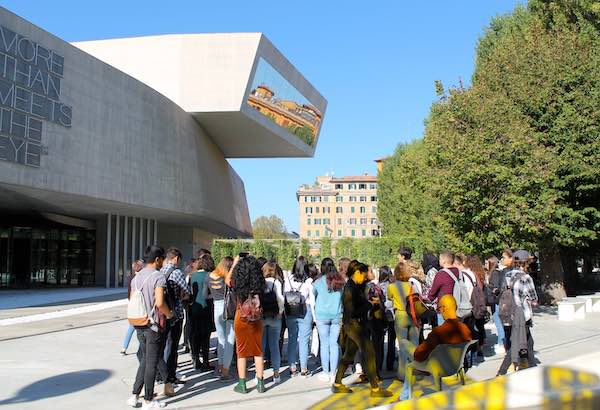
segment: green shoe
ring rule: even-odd
[[[334,393],[352,393],[352,389],[349,388],[342,384],[338,384],[334,383],[331,388],[331,391]]]
[[[371,389],[370,396],[373,398],[385,398],[393,396],[392,392],[386,389],[382,388],[378,388],[376,389]]]
[[[265,386],[264,383],[264,379],[262,378],[258,378],[257,387],[257,391],[258,393],[262,393],[266,392]]]
[[[236,385],[233,390],[238,393],[244,394],[248,393],[248,391],[246,387],[246,381],[243,379],[239,379],[238,383]]]

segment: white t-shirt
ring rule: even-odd
[[[269,289],[273,286],[276,296],[279,309],[279,314],[283,314],[284,312],[284,300],[281,282],[280,281],[275,279],[276,278],[266,278],[265,280],[266,284],[266,288]]]
[[[315,300],[313,290],[313,281],[311,278],[307,278],[305,282],[297,282],[294,278],[292,274],[284,274],[284,286],[283,291],[284,293],[292,291],[292,290],[300,292],[304,297],[308,306],[313,309],[315,305]]]

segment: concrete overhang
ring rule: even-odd
[[[166,96],[194,117],[208,133],[227,158],[289,157],[312,157],[314,153],[328,102],[273,45],[262,33],[227,33],[215,34],[166,35],[72,43],[77,47],[139,80]]]

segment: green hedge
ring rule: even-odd
[[[255,255],[277,260],[284,270],[291,269],[295,258],[299,255],[307,256],[311,260],[317,264],[323,257],[332,257],[336,259],[343,257],[359,260],[375,267],[383,265],[395,266],[397,259],[397,250],[400,245],[411,246],[414,250],[413,260],[420,260],[422,253],[426,250],[418,248],[418,243],[391,237],[378,237],[361,239],[347,238],[336,240],[329,238],[323,238],[319,241],[297,240],[217,240],[213,241],[212,254],[217,263],[224,256],[234,256],[243,251],[250,252]],[[310,249],[319,249],[319,257],[309,257]]]

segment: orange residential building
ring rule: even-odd
[[[300,226],[300,237],[304,239],[319,239],[323,237],[340,238],[360,238],[380,236],[380,228],[377,216],[377,177],[367,174],[358,176],[335,177],[331,176],[319,176],[314,184],[301,186],[297,192],[297,199],[299,204]]]

